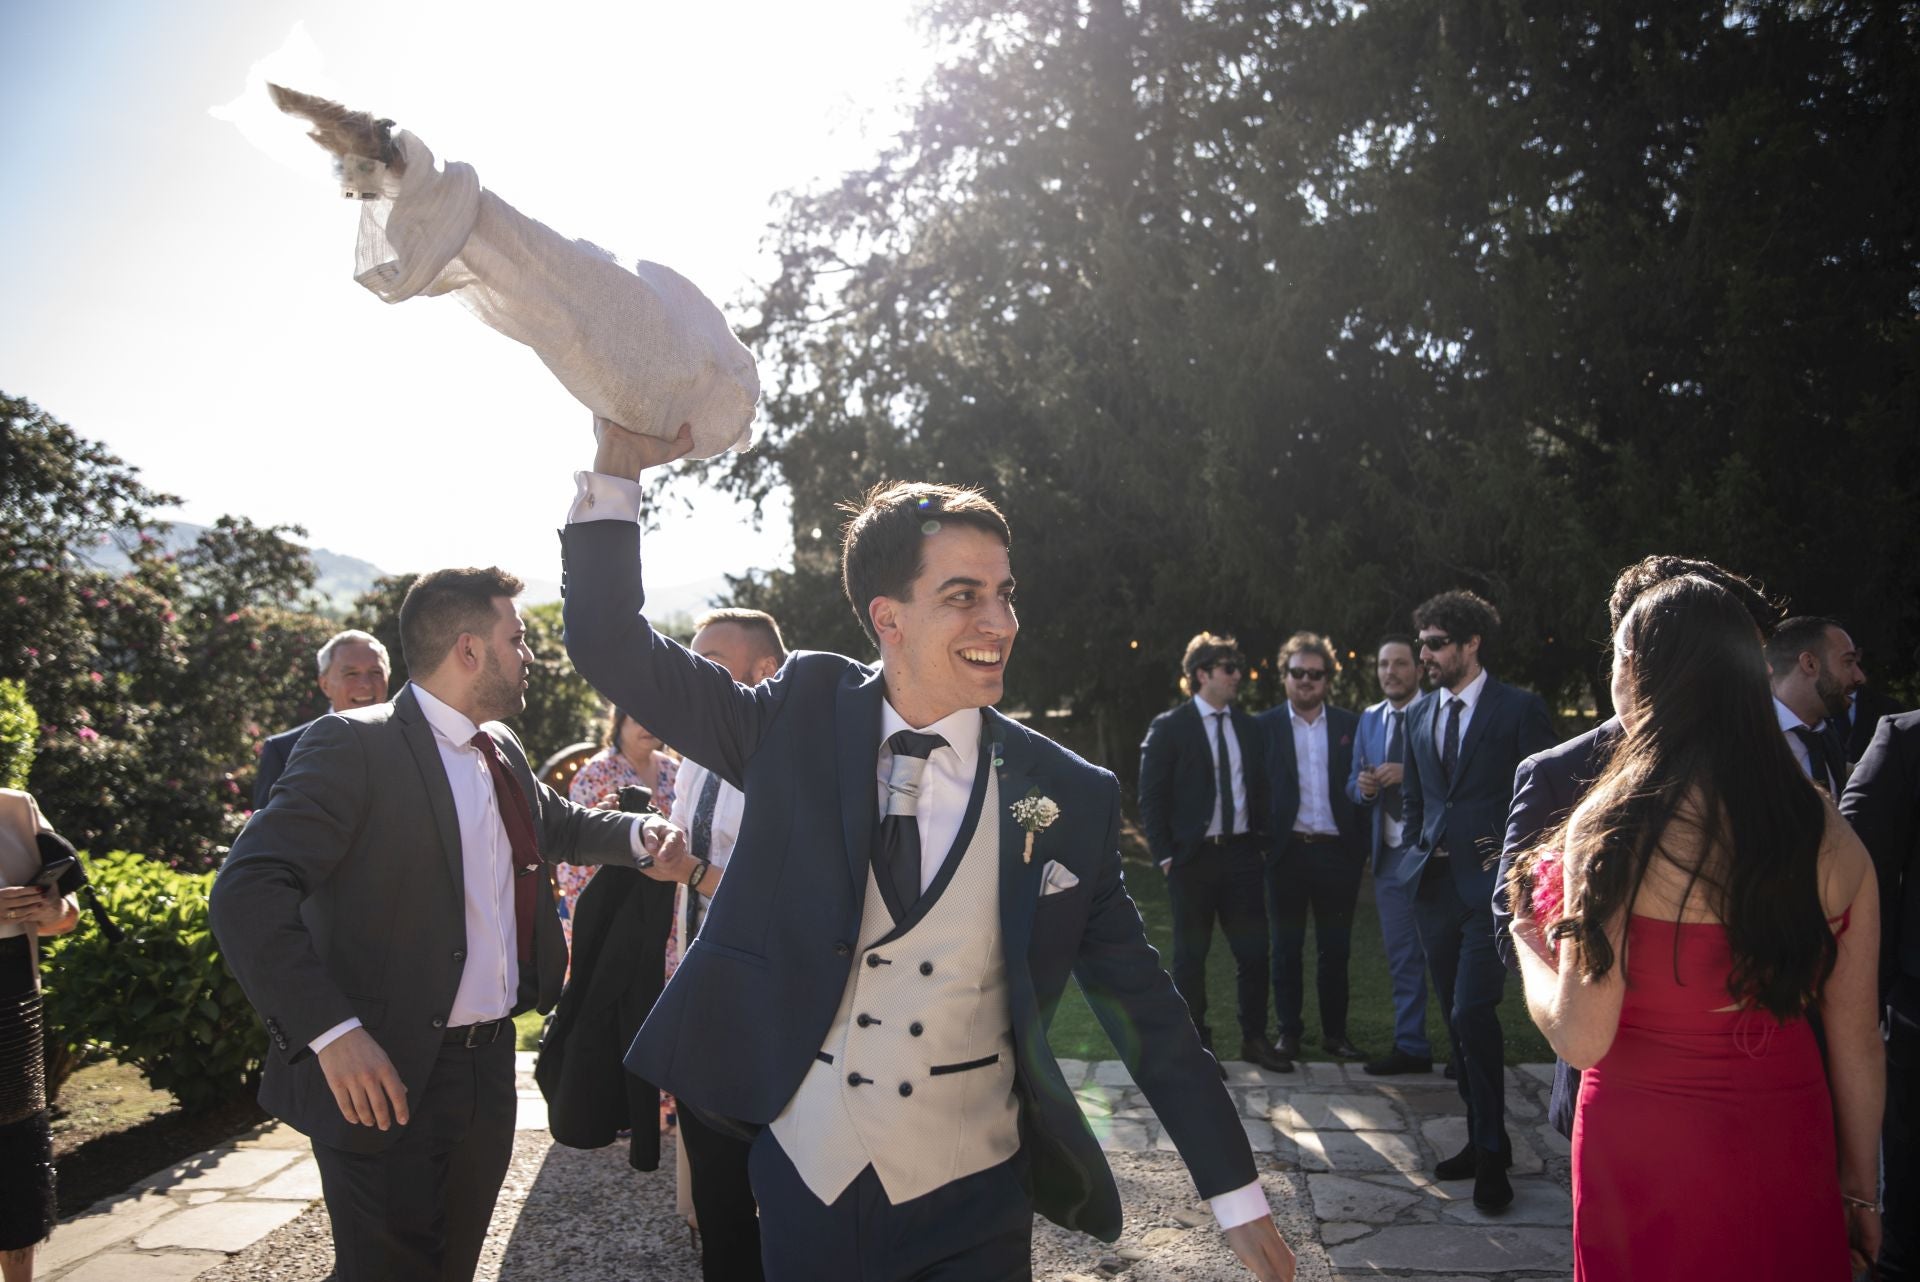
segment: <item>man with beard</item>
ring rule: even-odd
[[[578,807],[534,779],[518,740],[499,720],[523,711],[530,654],[514,599],[523,584],[498,568],[437,570],[416,581],[402,605],[399,628],[412,680],[394,701],[321,718],[303,735],[272,797],[237,840],[212,889],[210,916],[223,955],[262,1018],[271,1040],[260,1095],[262,1106],[311,1137],[332,1225],[338,1278],[348,1282],[470,1278],[511,1153],[516,1101],[513,1014],[552,1007],[561,987],[567,956],[555,907],[551,862],[636,865],[641,853],[672,856],[679,840],[663,819],[652,818],[651,850],[636,816]]]
[[[1782,621],[1766,644],[1766,654],[1778,720],[1796,759],[1816,785],[1837,801],[1841,795],[1848,775],[1843,733],[1834,728],[1844,725],[1853,693],[1866,684],[1853,640],[1838,622],[1823,617],[1801,616]]]
[[[1492,913],[1493,863],[1504,831],[1516,768],[1523,759],[1555,742],[1550,717],[1540,696],[1495,681],[1482,665],[1481,654],[1500,622],[1493,605],[1471,592],[1449,591],[1429,599],[1414,611],[1419,650],[1434,691],[1409,713],[1404,816],[1411,843],[1402,861],[1403,880],[1414,891],[1415,916],[1439,998],[1446,1004],[1450,1036],[1459,1065],[1458,1086],[1468,1108],[1468,1138],[1463,1150],[1436,1165],[1440,1180],[1474,1179],[1473,1204],[1485,1213],[1504,1210],[1514,1198],[1505,1172],[1513,1158],[1504,1123],[1504,1051],[1496,1008],[1503,994],[1504,968],[1496,951]]]

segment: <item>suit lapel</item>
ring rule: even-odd
[[[1503,687],[1489,676],[1484,686],[1461,743],[1460,753],[1449,789],[1450,794],[1465,776],[1473,753],[1487,734],[1489,723],[1498,712],[1505,692]]]
[[[435,823],[457,903],[464,903],[464,868],[458,819],[450,786],[434,734],[409,687],[394,700],[395,717],[421,776]]]
[[[836,693],[834,726],[843,833],[855,904],[863,903],[873,838],[878,819],[877,753],[884,685],[877,668],[860,681],[850,678]]]
[[[1020,974],[1025,975],[1025,962],[1042,872],[1047,861],[1037,849],[1031,861],[1021,859],[1027,834],[1012,814],[1011,806],[1037,787],[1044,794],[1042,783],[1032,774],[1035,763],[1029,731],[989,708],[983,732],[990,737],[999,775],[999,816],[981,815],[979,823],[999,823],[1000,908],[1004,953],[1012,972],[1016,960]],[[1042,833],[1035,841],[1045,841]]]

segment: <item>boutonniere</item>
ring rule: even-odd
[[[1353,736],[1349,733],[1342,736],[1339,747],[1350,747],[1353,741]]]
[[[1052,825],[1061,815],[1060,806],[1050,798],[1043,796],[1036,787],[1029,791],[1026,796],[1012,803],[1010,810],[1013,817],[1027,833],[1022,855],[1023,863],[1030,863],[1036,834]]]

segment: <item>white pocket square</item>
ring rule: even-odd
[[[1079,884],[1079,877],[1058,860],[1048,861],[1043,870],[1043,886],[1040,893],[1042,897],[1071,889]]]

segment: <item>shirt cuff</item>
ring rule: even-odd
[[[1210,1199],[1210,1206],[1222,1230],[1227,1230],[1272,1214],[1261,1183],[1257,1179],[1250,1184]]]
[[[347,1032],[362,1026],[358,1017],[351,1017],[309,1041],[309,1048],[316,1055]]]
[[[629,838],[631,851],[636,861],[646,857],[647,853],[644,842],[644,818],[636,815],[629,829]]]
[[[589,471],[575,472],[576,496],[567,517],[569,524],[598,520],[617,520],[638,523],[642,488],[637,481]]]

